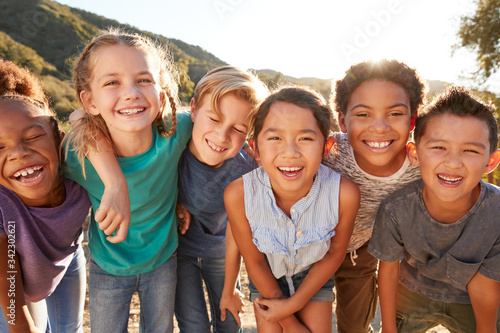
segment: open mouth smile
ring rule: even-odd
[[[284,175],[288,177],[293,177],[299,174],[303,169],[303,167],[278,167],[278,170]]]
[[[223,152],[227,150],[228,149],[224,148],[218,146],[212,142],[208,140],[206,140],[208,146],[213,150],[217,152]]]
[[[381,148],[385,148],[392,144],[394,142],[393,140],[381,141],[368,141],[364,140],[363,142],[368,146],[371,148],[375,148],[379,149]]]
[[[25,168],[24,168],[15,172],[12,176],[16,181],[23,183],[32,183],[36,181],[42,174],[44,170],[43,166],[41,165],[36,165]]]
[[[437,176],[439,180],[446,184],[454,185],[459,183],[462,181],[463,177],[452,177],[440,175],[438,174]]]
[[[140,113],[145,111],[145,108],[133,108],[131,109],[126,109],[118,111],[119,114],[124,115],[132,115]]]

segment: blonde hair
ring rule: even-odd
[[[101,48],[117,45],[132,47],[143,53],[152,60],[159,72],[158,79],[162,95],[159,112],[154,121],[160,135],[167,137],[173,134],[177,125],[176,112],[176,106],[178,102],[178,74],[167,48],[142,35],[126,33],[118,29],[110,29],[100,33],[86,46],[77,61],[74,70],[74,84],[80,104],[84,106],[80,96],[82,91],[91,91],[90,87],[96,60],[92,55]],[[110,146],[114,148],[107,126],[101,115],[92,115],[86,109],[84,115],[73,126],[65,139],[67,148],[71,140],[74,151],[83,167],[86,152],[90,149],[98,151],[102,150],[98,145],[98,140],[104,139]],[[169,108],[170,112],[165,111]]]
[[[249,72],[233,66],[224,66],[215,69],[207,73],[198,83],[194,91],[193,104],[195,110],[202,106],[206,97],[210,95],[210,104],[213,111],[220,116],[219,105],[220,100],[224,95],[232,93],[235,97],[251,104],[252,108],[248,116],[249,120],[253,117],[257,110],[259,105],[267,96],[269,92],[266,86],[253,74]]]

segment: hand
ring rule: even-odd
[[[254,301],[256,311],[261,317],[270,322],[276,322],[281,320],[295,313],[294,311],[289,309],[290,303],[289,299],[272,299],[256,298]]]
[[[99,228],[104,231],[105,234],[108,235],[107,240],[113,243],[117,243],[126,239],[128,228],[130,221],[130,201],[127,189],[116,187],[106,187],[103,194],[100,207],[96,210],[95,219],[99,224]],[[116,236],[110,236],[116,231]]]
[[[177,202],[176,207],[176,213],[180,220],[179,229],[180,233],[183,234],[188,230],[190,225],[191,215],[190,213],[181,203]]]
[[[235,288],[232,294],[227,293],[227,294],[223,292],[221,297],[219,306],[221,311],[221,321],[225,321],[226,317],[226,310],[229,310],[233,315],[237,322],[240,327],[241,325],[241,320],[239,314],[245,312],[243,308],[244,304],[244,296],[239,290]]]

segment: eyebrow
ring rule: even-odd
[[[120,73],[112,72],[110,73],[105,73],[99,77],[98,76],[98,80],[101,80],[108,77],[113,77],[120,76]],[[136,75],[149,75],[153,76],[153,74],[149,71],[142,71],[135,74]]]
[[[298,131],[300,132],[298,133],[305,134],[313,134],[317,135],[318,134],[317,131],[316,131],[312,129],[303,129]],[[278,132],[282,132],[283,130],[284,129],[274,128],[268,128],[262,133],[269,133]]]
[[[480,142],[471,141],[469,142],[465,142],[464,145],[472,146],[484,149],[486,150],[487,149],[486,145]],[[449,142],[449,140],[441,139],[428,139],[430,140],[426,141],[426,144],[431,144],[444,143]]]
[[[367,105],[363,104],[360,103],[353,106],[349,111],[351,111],[357,108],[364,108],[371,109],[373,108]],[[406,108],[407,109],[411,109],[404,103],[396,103],[396,104],[389,106],[388,109],[396,108],[397,107],[401,106]]]

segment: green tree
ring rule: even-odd
[[[475,0],[477,5],[476,12],[471,16],[465,16],[461,18],[461,23],[458,35],[460,39],[458,47],[464,47],[476,53],[476,59],[479,65],[479,69],[476,74],[476,79],[484,81],[497,71],[500,66],[500,0]]]

